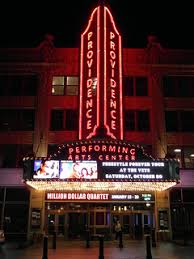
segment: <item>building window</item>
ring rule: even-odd
[[[147,77],[124,77],[123,80],[123,82],[124,96],[148,96],[148,82]]]
[[[166,131],[168,132],[177,131],[179,127],[179,123],[178,114],[176,111],[167,111],[166,110],[165,115]]]
[[[163,78],[163,86],[164,96],[167,97],[176,97],[183,98],[194,97],[194,77],[188,76],[167,76]]]
[[[193,124],[194,118],[194,111],[192,110],[188,111],[166,111],[165,114],[166,132],[193,132],[194,130],[194,122]]]
[[[124,96],[134,96],[134,92],[133,77],[124,77],[123,80]]]
[[[0,109],[0,131],[33,131],[34,129],[35,110],[25,109],[20,110],[16,109]]]
[[[126,110],[124,114],[124,120],[125,130],[128,131],[148,131],[150,130],[150,126],[149,111],[142,111]]]
[[[180,111],[180,115],[181,127],[182,132],[193,132],[194,130],[194,111]]]
[[[128,111],[125,111],[124,116],[124,122],[125,130],[130,131],[134,131],[135,129],[135,111],[130,110],[126,110]]]
[[[0,76],[0,96],[35,96],[37,95],[38,81],[37,76],[33,75],[4,75]]]
[[[173,189],[171,190],[170,191],[170,202],[173,203],[181,202],[181,193],[180,189]]]
[[[78,112],[75,110],[66,110],[66,124],[65,129],[68,130],[77,130],[78,128]]]
[[[136,112],[137,120],[136,118],[137,124],[137,130],[140,131],[149,131],[150,128],[149,123],[149,112],[147,111],[138,111]]]
[[[136,96],[148,96],[148,81],[146,77],[136,77]]]
[[[78,95],[79,83],[79,77],[75,76],[54,76],[52,82],[52,95]]]
[[[104,225],[105,224],[104,219],[104,212],[96,212],[96,225]]]
[[[50,127],[52,131],[61,130],[78,130],[78,114],[77,110],[73,110],[67,109],[69,110],[52,110],[51,113],[51,123]]]
[[[175,146],[171,145],[167,147],[167,158],[173,158],[178,159],[181,168],[194,168],[194,147],[192,146]]]
[[[31,156],[33,153],[33,148],[32,144],[10,144],[0,144],[0,168],[9,168],[20,167],[20,169],[23,165],[22,166],[22,161],[25,156]]]
[[[63,130],[63,121],[64,111],[62,110],[52,110],[51,113],[51,123],[50,128],[52,131]]]

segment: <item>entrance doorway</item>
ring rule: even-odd
[[[62,203],[59,202],[55,203],[51,203],[47,204],[46,209],[47,220],[45,228],[48,234],[52,235],[55,230],[57,236],[60,236],[70,240],[75,239],[84,239],[86,228],[90,230],[91,237],[94,237],[98,234],[103,234],[107,240],[115,239],[115,224],[117,219],[119,219],[122,226],[123,232],[123,238],[128,239],[143,239],[144,234],[151,233],[151,228],[154,227],[154,207],[152,204],[148,209],[145,203],[139,204],[140,203],[135,204],[123,203],[114,204],[108,203],[110,204],[101,203],[100,205],[96,203]]]
[[[87,224],[87,213],[69,212],[70,213],[58,214],[48,214],[47,223],[47,228],[48,234],[52,235],[55,231],[57,235],[58,236],[62,236],[69,239],[82,239],[84,236]]]
[[[141,212],[137,212],[125,213],[113,214],[112,220],[113,232],[114,234],[114,227],[117,220],[119,220],[121,224],[123,231],[124,238],[129,239],[134,239],[139,240],[137,239],[142,239],[144,234],[146,234],[151,233],[151,229],[153,224],[153,214],[152,214],[148,211],[145,211]]]
[[[69,239],[82,239],[84,236],[87,224],[87,213],[82,213],[72,212],[68,214],[69,221],[68,228],[68,233]]]

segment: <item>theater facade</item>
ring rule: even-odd
[[[146,153],[141,143],[130,141],[130,134],[127,140],[124,136],[123,112],[125,103],[123,95],[123,79],[122,38],[115,24],[112,14],[106,6],[100,5],[94,9],[90,17],[86,28],[81,35],[79,100],[76,105],[79,109],[79,133],[77,139],[71,140],[71,138],[62,140],[62,136],[56,149],[45,157],[24,157],[24,176],[25,184],[31,189],[31,195],[28,233],[29,237],[33,232],[45,232],[51,235],[54,229],[58,236],[63,236],[67,239],[83,239],[86,229],[90,230],[91,235],[104,234],[107,239],[112,239],[114,234],[114,225],[118,218],[123,226],[124,237],[128,239],[141,239],[145,234],[150,233],[153,228],[158,238],[171,239],[171,222],[169,196],[168,190],[179,182],[179,164],[175,159],[156,158]],[[60,83],[54,83],[52,92],[60,91]]]
[[[51,235],[55,229],[57,236],[66,239],[82,239],[87,228],[92,235],[104,233],[106,239],[113,239],[115,221],[119,218],[123,228],[124,239],[141,239],[154,228],[157,240],[194,238],[194,101],[194,72],[193,68],[194,50],[174,49],[164,48],[155,35],[149,35],[144,48],[130,48],[123,46],[122,32],[118,28],[110,8],[101,4],[92,10],[87,22],[84,26],[77,47],[67,48],[55,48],[54,36],[47,34],[38,46],[33,48],[18,48],[0,49],[0,225],[4,228],[6,239],[30,238],[35,234],[41,235],[45,232]]]

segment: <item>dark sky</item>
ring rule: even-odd
[[[25,1],[3,0],[0,6],[0,47],[36,47],[43,38],[44,34],[51,33],[55,36],[55,47],[80,47],[80,34],[85,28],[91,12],[98,2],[97,0],[58,0],[50,0],[46,1],[42,0],[27,0]],[[147,35],[154,34],[158,37],[163,47],[170,48],[177,48],[194,49],[194,20],[193,9],[191,6],[192,1],[162,1],[138,0],[134,1],[130,0],[107,0],[112,12],[117,25],[123,37],[123,47],[137,48],[146,47]]]

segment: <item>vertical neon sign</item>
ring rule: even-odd
[[[81,56],[80,79],[80,103],[79,126],[79,139],[89,139],[97,135],[97,131],[100,127],[106,129],[106,135],[114,139],[123,139],[123,126],[122,103],[122,72],[121,41],[121,37],[118,32],[114,23],[113,18],[108,8],[100,5],[99,7],[95,8],[91,16],[86,29],[81,36]]]
[[[97,39],[100,37],[96,34],[99,34],[98,28],[100,11],[99,8],[95,8],[90,18],[88,25],[86,29],[81,36],[81,56],[80,79],[80,103],[79,126],[79,139],[88,139],[96,135],[96,129],[98,125],[98,120],[97,116],[98,112],[99,86],[99,83],[97,77],[98,65],[97,67],[98,61],[97,57],[98,53],[97,51],[98,45]]]

